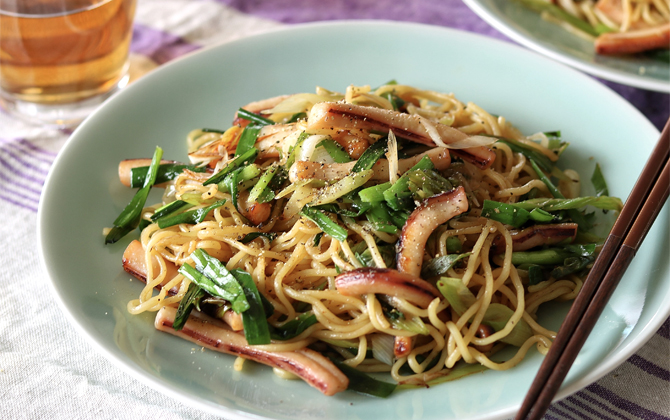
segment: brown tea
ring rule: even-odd
[[[66,103],[88,98],[109,91],[125,74],[136,0],[77,0],[73,1],[51,0],[0,0],[0,88],[17,100],[47,104]]]

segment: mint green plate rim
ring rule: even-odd
[[[670,63],[655,61],[644,57],[623,55],[613,56],[596,55],[594,51],[593,42],[569,32],[557,25],[543,20],[539,14],[522,6],[518,0],[463,0],[466,5],[487,23],[520,44],[558,61],[595,76],[611,81],[648,90],[670,93]]]
[[[247,102],[282,94],[313,90],[316,85],[342,91],[350,84],[379,85],[391,79],[429,89],[452,92],[465,103],[471,101],[516,123],[524,133],[560,129],[572,143],[565,157],[587,182],[596,160],[601,164],[613,195],[626,198],[659,133],[645,117],[613,91],[581,73],[518,46],[469,33],[432,26],[380,21],[346,21],[294,26],[208,48],[165,65],[116,95],[78,127],[60,152],[48,176],[39,208],[37,230],[40,259],[57,301],[74,327],[105,357],[137,379],[169,397],[202,410],[232,419],[457,419],[498,419],[510,417],[519,406],[543,358],[533,349],[519,366],[504,372],[490,371],[426,389],[403,391],[384,401],[348,392],[328,398],[300,381],[284,381],[260,365],[246,364],[244,373],[232,370],[233,357],[202,350],[193,344],[154,330],[151,315],[129,316],[125,304],[137,296],[142,286],[121,270],[121,254],[130,237],[115,246],[103,246],[102,233],[134,194],[118,184],[117,163],[124,158],[151,156],[156,145],[164,147],[166,159],[185,160],[185,136],[193,127],[227,128],[236,109]],[[580,354],[558,395],[561,399],[589,385],[622,363],[653,335],[669,315],[670,288],[668,284],[668,217],[665,209]],[[557,329],[568,306],[550,305],[542,309],[541,321]]]

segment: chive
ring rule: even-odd
[[[151,217],[151,220],[154,222],[164,217],[175,214],[180,211],[193,206],[193,204],[180,200],[176,200],[161,207],[157,209]]]
[[[209,128],[202,128],[201,131],[205,133],[213,133],[224,134],[225,132],[224,130]]]
[[[552,265],[563,264],[566,258],[573,257],[591,257],[595,252],[596,244],[586,244],[582,245],[567,245],[563,247],[553,247],[535,251],[512,252],[512,263],[516,266],[525,264],[542,265]]]
[[[527,222],[530,217],[530,213],[526,210],[513,205],[489,200],[484,200],[481,216],[497,221],[504,224],[513,226],[518,228]]]
[[[312,221],[324,232],[333,238],[340,241],[345,241],[348,235],[347,230],[336,223],[320,210],[305,206],[299,213]]]
[[[528,266],[529,281],[529,285],[536,285],[544,281],[548,280],[549,276],[545,269],[539,265],[532,264]]]
[[[555,198],[559,198],[563,199],[565,198],[563,195],[558,189],[545,174],[539,166],[539,165],[535,160],[531,158],[530,161],[531,166],[536,173],[539,179],[546,185],[550,192]]]
[[[499,138],[498,141],[507,145],[513,152],[517,153],[521,153],[529,159],[536,161],[539,166],[546,172],[551,173],[554,166],[554,164],[548,157],[541,153],[537,150],[526,145],[518,141],[513,139]]]
[[[158,225],[160,229],[164,229],[168,227],[180,224],[189,224],[194,225],[203,222],[209,212],[225,204],[226,200],[222,199],[206,207],[177,214],[165,216],[154,220]]]
[[[544,210],[537,208],[533,208],[529,213],[531,220],[541,223],[548,223],[553,221],[558,218]]]
[[[206,291],[194,283],[190,283],[187,291],[180,302],[175,317],[173,324],[173,328],[178,331],[182,329],[188,319],[191,312],[194,308],[199,308],[200,301],[206,296]]]
[[[398,234],[398,227],[394,223],[387,206],[382,203],[378,203],[378,205],[372,206],[365,214],[368,221],[374,226],[375,230],[392,234]]]
[[[264,237],[270,240],[271,241],[275,239],[277,235],[277,233],[273,232],[253,232],[246,234],[240,241],[240,242],[245,244],[250,242],[259,237]]]
[[[434,170],[435,167],[431,160],[426,156],[425,156],[408,171],[404,174],[389,188],[383,191],[384,199],[391,209],[398,211],[404,210],[413,205],[412,193],[410,189],[410,181],[409,174],[418,171]]]
[[[227,300],[231,303],[232,309],[237,313],[241,313],[249,309],[249,304],[238,281],[225,267],[219,260],[211,256],[202,249],[198,248],[191,254],[191,258],[195,263],[197,271],[206,277],[210,279],[211,283],[215,285],[214,292],[199,284],[202,287],[211,294]],[[185,264],[180,269],[184,267],[191,267]]]
[[[383,97],[389,101],[393,107],[394,110],[397,111],[401,109],[405,104],[405,102],[403,99],[389,91],[381,95]]]
[[[462,251],[462,244],[459,238],[455,236],[449,236],[446,240],[446,248],[448,253],[453,253],[460,254]]]
[[[228,301],[235,299],[235,295],[229,292],[224,289],[210,278],[202,273],[197,269],[188,264],[184,264],[179,268],[178,272],[211,295],[224,299]]]
[[[203,181],[203,185],[217,184],[224,180],[228,174],[229,174],[240,167],[248,165],[249,163],[253,163],[259,152],[257,149],[253,148],[246,152],[241,155],[237,156],[232,160],[222,169],[216,174],[211,177],[204,182]]]
[[[354,172],[358,172],[366,170],[371,169],[378,160],[387,152],[388,148],[388,143],[382,140],[378,140],[378,141],[367,148],[356,162],[354,166],[351,171]]]
[[[286,124],[288,124],[296,122],[302,119],[306,119],[307,118],[307,114],[304,112],[299,112],[301,113],[296,113],[291,116],[286,122]]]
[[[556,149],[560,148],[562,144],[563,144],[561,139],[562,135],[560,130],[555,130],[557,131],[544,132],[544,135],[547,137],[548,141],[548,148],[551,149]]]
[[[323,147],[333,159],[337,163],[346,163],[352,160],[349,155],[338,143],[331,139],[325,139],[319,143],[316,147]]]
[[[386,267],[395,267],[396,263],[396,254],[394,245],[378,245],[377,248],[383,260]],[[359,244],[366,246],[362,252],[356,252],[355,254],[357,258],[364,266],[369,267],[377,267],[372,256],[372,254],[369,248],[367,248],[367,244],[364,241]]]
[[[366,374],[339,361],[331,359],[336,366],[349,378],[349,384],[347,389],[373,396],[385,398],[392,394],[398,385],[378,380]]]
[[[239,108],[237,114],[238,117],[245,119],[259,125],[273,125],[276,123],[271,120],[254,113],[242,108]]]
[[[217,185],[225,187],[219,189],[226,189],[230,192],[232,201],[234,206],[239,212],[238,201],[238,188],[239,178],[240,172],[245,168],[237,168],[227,175],[225,179]]]
[[[257,345],[270,344],[271,340],[269,328],[267,321],[263,303],[261,296],[250,274],[240,269],[235,269],[230,272],[242,287],[244,294],[249,305],[249,309],[241,313],[246,341],[251,345]]]
[[[368,203],[364,203],[344,203],[340,204],[338,203],[331,203],[314,206],[315,205],[309,205],[313,209],[320,210],[344,216],[351,217],[356,217],[360,216],[368,211],[372,206]]]
[[[258,181],[255,185],[250,192],[248,199],[249,202],[256,202],[261,195],[266,189],[277,172],[279,165],[273,164],[262,174]]]
[[[261,129],[261,127],[257,125],[247,125],[243,130],[238,142],[235,152],[235,156],[239,156],[254,148],[259,133]]]
[[[359,196],[363,202],[373,203],[380,202],[385,200],[383,193],[391,187],[390,181],[385,183],[366,188],[358,192]]]
[[[108,233],[105,238],[105,244],[115,243],[139,225],[143,208],[151,188],[155,183],[158,169],[163,152],[160,147],[156,147],[152,161],[144,181],[143,187],[139,189],[129,203],[115,220],[113,223],[113,227]]]
[[[320,245],[321,239],[323,235],[323,232],[319,232],[319,233],[315,235],[314,239],[313,244],[314,247],[318,247]]]
[[[538,164],[532,159],[530,159],[530,163],[532,167],[536,172],[538,176],[547,187],[551,193],[555,198],[565,199],[561,192],[557,188],[542,171],[538,166]],[[585,231],[591,228],[592,224],[588,218],[582,213],[575,209],[570,209],[566,211],[568,215],[575,223],[577,223],[580,229]]]
[[[595,195],[596,197],[605,196],[609,196],[608,187],[603,175],[599,164],[596,164],[594,171],[592,175],[591,180],[596,192]]]
[[[270,335],[272,339],[279,340],[288,340],[294,338],[299,335],[311,326],[317,323],[318,321],[317,317],[312,312],[305,312],[299,316],[299,317],[288,322],[281,327],[270,327]]]
[[[186,169],[195,172],[203,173],[207,170],[206,166],[196,165],[190,165],[179,163],[171,163],[169,164],[161,164],[159,165],[156,177],[155,184],[160,184],[174,179]],[[131,168],[130,175],[130,188],[137,188],[142,185],[149,169],[149,166],[144,166],[140,167]]]
[[[290,169],[294,162],[298,152],[302,146],[302,144],[310,135],[304,132],[299,135],[299,136],[294,147],[290,151],[289,155],[286,162],[284,166],[287,170]]]
[[[528,210],[539,209],[550,212],[563,210],[578,209],[587,206],[591,206],[605,210],[610,210],[621,211],[623,204],[619,198],[606,196],[597,197],[591,196],[584,196],[571,199],[547,198],[536,198],[515,203],[514,206]]]

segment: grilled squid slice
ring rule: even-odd
[[[460,186],[450,191],[436,195],[427,199],[411,213],[401,233],[399,240],[397,259],[397,267],[399,271],[419,277],[421,271],[425,246],[428,238],[437,227],[454,217],[468,210],[468,202],[464,188]]]
[[[156,329],[172,334],[212,350],[237,356],[258,362],[274,368],[279,368],[296,375],[329,397],[348,388],[348,379],[330,360],[319,353],[307,348],[294,351],[282,352],[270,352],[248,344],[242,334],[231,331],[218,321],[196,311],[192,312],[188,320],[180,331],[174,330],[173,325],[175,319],[176,309],[171,307],[164,307],[157,313],[154,324]]]
[[[381,268],[360,268],[340,274],[335,280],[337,291],[346,296],[356,296],[370,293],[386,295],[403,299],[420,307],[426,308],[436,297],[440,296],[439,291],[431,284],[417,276],[391,269]]]
[[[145,256],[145,251],[140,241],[134,240],[127,246],[122,258],[122,262],[124,270],[146,284],[148,273]],[[229,325],[235,331],[239,331],[243,329],[243,324],[241,315],[230,310],[223,313],[223,321]],[[178,274],[178,270],[175,264],[169,261],[165,261],[166,271],[165,280],[155,287],[159,289]],[[160,267],[158,259],[155,257],[152,258],[152,266],[153,273],[160,273]],[[177,294],[178,290],[176,287],[167,292],[172,295]]]
[[[658,48],[667,48],[670,44],[670,22],[664,25],[624,32],[615,32],[602,34],[595,40],[595,49],[598,54],[627,54],[636,53]]]
[[[324,102],[313,105],[307,124],[307,132],[328,132],[336,128],[343,128],[351,130],[370,130],[387,132],[392,129],[396,136],[418,143],[430,146],[437,146],[430,133],[425,121],[419,116],[373,107],[362,106],[336,102]],[[489,148],[482,146],[463,149],[452,149],[451,152],[467,160],[482,169],[488,168],[493,162],[496,154]],[[430,126],[445,144],[455,143],[468,139],[468,135],[456,129],[443,124],[435,124]]]
[[[146,263],[145,251],[140,241],[134,239],[126,248],[122,257],[122,263],[124,270],[141,281],[146,283],[148,275],[148,269]],[[156,287],[162,287],[169,280],[173,278],[178,274],[178,270],[175,264],[169,261],[165,261],[166,272],[165,281]],[[160,266],[157,256],[152,257],[152,272],[156,274],[160,273]],[[171,294],[176,293],[176,290],[170,290]]]
[[[356,163],[356,161],[345,163],[333,163],[329,164],[307,161],[297,161],[292,167],[289,173],[289,178],[291,182],[295,182],[309,179],[332,180],[342,179],[349,174]],[[451,162],[449,149],[441,147],[436,147],[425,152],[409,158],[398,160],[398,170],[399,174],[406,172],[419,162],[424,156],[428,156],[435,166],[437,170],[443,170],[448,168]],[[372,169],[374,172],[372,179],[381,181],[385,181],[389,180],[389,168],[388,161],[383,159],[376,162]]]
[[[513,252],[524,251],[543,245],[555,245],[567,240],[574,240],[576,236],[578,225],[575,223],[562,223],[558,224],[535,225],[525,229],[510,231],[513,245]],[[499,235],[494,239],[493,245],[495,252],[505,252],[505,246],[503,237]]]
[[[118,171],[119,179],[122,184],[127,187],[131,187],[131,170],[135,168],[141,167],[150,166],[152,159],[148,158],[137,158],[135,159],[127,159],[120,162],[118,167]],[[161,160],[159,164],[175,164],[179,162],[169,160]],[[156,184],[155,187],[164,187],[166,184]]]

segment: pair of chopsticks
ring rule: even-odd
[[[669,167],[670,147],[670,120],[668,120],[660,138],[616,221],[579,293],[561,326],[514,420],[539,420],[544,415],[615,288],[619,282],[668,197],[670,190],[670,171]]]

